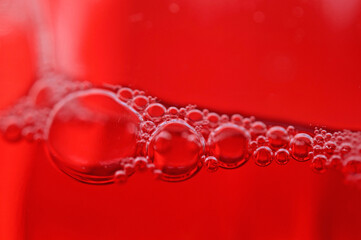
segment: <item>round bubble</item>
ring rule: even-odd
[[[311,160],[312,158],[313,149],[312,144],[313,146],[313,141],[310,135],[303,133],[299,133],[294,136],[290,143],[291,154],[294,159],[301,162]]]
[[[213,131],[210,135],[208,140],[208,144],[209,150],[211,155],[215,156],[218,160],[221,167],[226,168],[235,168],[240,166],[248,160],[249,156],[249,147],[250,135],[246,129],[234,124],[228,123],[224,124]]]
[[[289,141],[289,137],[288,133],[285,128],[284,128],[280,126],[273,126],[275,127],[271,127],[267,132],[267,137],[271,148],[276,149],[280,148],[284,148],[288,145]]]
[[[149,158],[154,164],[157,169],[161,170],[162,173],[159,178],[166,181],[180,181],[185,180],[191,177],[201,168],[202,164],[201,160],[205,149],[205,145],[203,137],[196,132],[194,128],[182,120],[173,120],[162,123],[152,135],[147,148]]]
[[[265,146],[260,146],[262,147],[257,148],[253,154],[253,159],[254,157],[255,162],[258,166],[265,167],[272,163],[273,158],[273,154],[271,149],[270,148]]]

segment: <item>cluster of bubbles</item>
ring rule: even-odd
[[[342,171],[346,176],[346,180],[358,183],[361,187],[361,132],[353,132],[348,130],[338,131],[331,133],[321,129],[316,128],[314,132],[313,143],[313,152],[312,167],[317,172],[325,172],[329,168],[333,168]]]
[[[8,141],[15,142],[24,139],[30,142],[35,141],[40,141],[44,140],[44,131],[47,119],[54,105],[67,95],[72,92],[78,91],[90,88],[92,84],[85,82],[78,82],[64,76],[52,72],[48,72],[43,74],[34,84],[27,95],[19,99],[16,104],[0,113],[0,130],[4,137]]]
[[[5,138],[12,142],[24,137],[30,141],[39,140],[45,144],[52,160],[63,172],[80,181],[92,184],[103,184],[126,181],[136,171],[150,171],[159,179],[167,181],[181,181],[192,178],[202,167],[213,173],[220,168],[229,169],[237,168],[250,161],[261,167],[266,167],[274,162],[279,165],[285,165],[292,160],[303,162],[309,161],[313,170],[318,173],[322,173],[331,168],[344,172],[347,180],[361,184],[361,132],[342,131],[332,132],[316,128],[314,132],[302,132],[291,126],[269,126],[253,117],[244,117],[238,114],[231,115],[220,115],[207,109],[201,110],[192,105],[184,107],[167,106],[141,91],[119,86],[96,88],[85,82],[75,82],[56,75],[51,75],[37,82],[27,97],[1,117],[0,126]]]

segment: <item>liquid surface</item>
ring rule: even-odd
[[[324,173],[329,167],[342,171],[348,180],[355,179],[356,184],[361,170],[361,132],[341,131],[330,132],[317,128],[312,132],[303,132],[292,126],[287,127],[268,125],[252,117],[244,117],[238,114],[228,115],[220,115],[205,109],[197,109],[192,104],[182,108],[164,105],[151,96],[147,96],[144,92],[125,87],[112,86],[102,89],[92,88],[90,84],[67,81],[59,82],[60,89],[56,89],[57,77],[54,86],[54,75],[50,80],[43,80],[34,87],[32,93],[9,111],[0,123],[4,137],[10,141],[19,141],[22,137],[30,141],[39,141],[44,143],[52,160],[59,169],[79,181],[91,184],[102,184],[126,181],[134,172],[149,170],[158,178],[167,181],[181,181],[191,178],[204,166],[211,172],[217,171],[218,167],[229,169],[238,168],[250,160],[260,167],[265,167],[275,162],[283,166],[293,159],[299,162],[309,162],[315,173]]]

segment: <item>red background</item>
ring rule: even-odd
[[[39,0],[51,31],[57,69],[64,73],[99,84],[106,82],[138,88],[167,102],[179,105],[194,104],[221,112],[238,112],[264,118],[307,125],[320,125],[336,128],[361,129],[361,113],[359,105],[361,97],[361,1],[324,0],[320,1],[277,0],[273,1],[244,1],[234,0],[212,1],[105,1]],[[189,181],[174,184],[154,181],[150,176],[134,175],[126,185],[91,186],[78,183],[53,168],[40,145],[23,143],[10,144],[0,140],[0,239],[249,239],[360,239],[359,221],[361,214],[361,193],[352,187],[343,185],[341,174],[331,172],[321,175],[314,174],[307,165],[293,162],[283,168],[274,164],[266,168],[258,168],[251,162],[236,170],[222,170],[214,174],[202,171]],[[26,7],[0,14],[0,108],[8,106],[27,91],[35,76],[34,29],[31,20],[18,17],[18,13],[29,11]]]

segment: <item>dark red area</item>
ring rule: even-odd
[[[105,82],[138,88],[171,104],[184,105],[192,103],[222,112],[238,112],[281,121],[341,128],[361,129],[361,113],[359,105],[361,98],[361,9],[359,1],[326,0],[322,1],[237,1],[233,0],[213,1],[106,1],[41,0],[50,18],[59,71],[100,84]],[[313,173],[306,163],[291,162],[285,166],[272,165],[261,169],[251,162],[236,170],[222,170],[212,174],[202,171],[190,180],[175,184],[155,181],[148,175],[134,175],[126,185],[92,186],[79,183],[52,167],[41,146],[26,143],[10,144],[1,140],[0,167],[0,239],[264,239],[360,239],[361,192],[343,184],[341,176],[333,172],[320,175]],[[0,37],[0,107],[6,106],[25,93],[34,78],[35,68],[31,21],[13,21],[1,16],[1,26],[10,26],[13,31]]]

